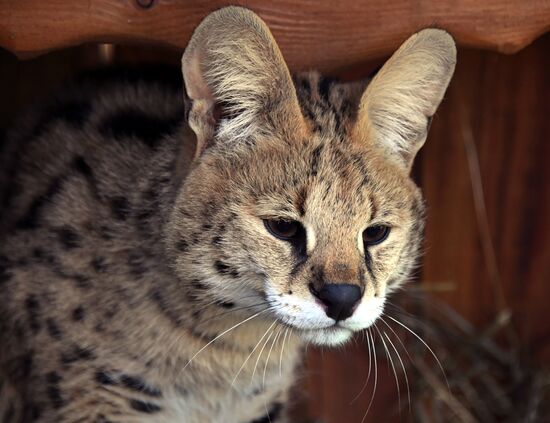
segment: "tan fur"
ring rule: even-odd
[[[360,106],[358,128],[359,138],[369,138],[392,156],[397,156],[410,168],[415,155],[426,139],[429,123],[443,97],[455,68],[456,60],[456,48],[450,35],[444,31],[436,29],[426,29],[410,37],[387,62],[372,80],[364,94]]]
[[[86,84],[32,114],[12,132],[0,161],[2,193],[0,264],[0,361],[5,381],[0,415],[23,415],[22,421],[59,422],[287,422],[283,410],[305,342],[336,346],[373,323],[383,310],[386,296],[401,285],[416,262],[423,228],[423,204],[420,192],[409,177],[410,162],[425,139],[427,121],[440,102],[454,66],[455,50],[451,39],[444,31],[426,30],[408,40],[373,80],[344,85],[313,72],[292,78],[266,25],[249,10],[231,7],[210,14],[197,29],[181,61],[188,109],[184,111],[180,93],[164,81]],[[335,326],[311,292],[327,283],[359,285],[364,295],[353,315]],[[264,224],[265,219],[295,220],[302,224],[308,239],[302,250],[271,235]],[[377,223],[391,226],[389,237],[380,245],[364,247],[362,232]]]

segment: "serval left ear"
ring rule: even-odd
[[[407,40],[400,47],[384,65],[367,87],[361,98],[357,121],[354,132],[355,138],[363,142],[373,143],[389,156],[410,170],[414,157],[425,141],[431,120],[443,97],[454,71],[456,62],[456,48],[453,39],[447,32],[437,29],[425,29],[413,35]]]

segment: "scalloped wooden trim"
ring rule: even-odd
[[[23,58],[35,56],[51,50],[72,46],[87,42],[153,43],[183,50],[194,28],[208,12],[228,4],[242,4],[257,12],[269,25],[291,69],[315,68],[327,71],[340,69],[389,54],[410,34],[424,27],[434,26],[448,30],[461,46],[495,50],[506,53],[516,52],[550,29],[550,0],[460,0],[420,0],[416,1],[390,0],[361,1],[357,0],[326,1],[320,0],[282,0],[274,1],[250,0],[223,1],[219,0],[197,1],[153,0],[0,0],[0,46]]]

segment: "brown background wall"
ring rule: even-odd
[[[550,33],[516,55],[510,56],[473,50],[460,50],[456,74],[445,100],[434,120],[427,144],[420,154],[414,170],[415,177],[424,190],[429,206],[425,254],[417,282],[430,290],[442,291],[436,294],[481,328],[493,320],[503,304],[495,293],[493,281],[502,286],[505,306],[509,307],[515,327],[528,356],[546,365],[550,364],[550,320],[548,316],[550,273],[550,203]],[[366,345],[358,339],[357,343],[338,351],[308,350],[308,374],[304,373],[300,383],[308,392],[297,401],[297,415],[306,418],[322,417],[328,423],[361,422],[370,398],[369,388],[354,404],[349,404],[362,387],[369,366]],[[6,51],[0,51],[0,130],[6,128],[20,110],[73,74],[98,63],[97,47],[90,45],[58,52],[20,63]],[[396,397],[394,381],[385,365],[381,363],[379,385],[373,407],[365,421],[386,422],[393,420]],[[115,60],[125,62],[160,61],[178,64],[179,53],[141,47],[126,47],[115,50]],[[476,212],[472,186],[483,188],[487,214]],[[479,177],[470,169],[466,148],[472,140],[479,160]],[[369,63],[347,72],[348,76],[364,76],[377,64]],[[487,217],[487,229],[483,224],[483,215]]]

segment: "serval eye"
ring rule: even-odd
[[[264,224],[267,230],[274,236],[282,240],[292,240],[296,238],[301,232],[302,225],[295,221],[264,219]]]
[[[390,232],[390,227],[383,225],[377,225],[366,228],[363,234],[363,241],[366,246],[371,246],[379,244],[386,239]]]

